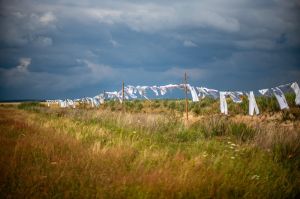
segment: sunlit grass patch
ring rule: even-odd
[[[177,102],[175,102],[175,110],[165,111],[172,102],[163,100],[143,105],[142,111],[117,110],[119,105],[114,105],[116,109],[112,112],[109,107],[97,110],[89,109],[55,109],[33,105],[38,111],[27,109],[15,110],[1,109],[0,148],[2,152],[0,168],[5,180],[0,180],[1,197],[5,198],[9,196],[19,197],[51,198],[56,197],[81,198],[218,198],[295,198],[299,192],[299,140],[300,135],[297,120],[284,121],[280,119],[263,121],[257,124],[248,124],[246,120],[235,121],[232,117],[227,117],[210,112],[203,116],[204,112],[200,113],[201,117],[187,125],[180,114],[176,112]],[[148,112],[151,108],[165,110],[161,111]],[[209,106],[215,106],[215,102],[211,101]]]

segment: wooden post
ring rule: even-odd
[[[124,80],[122,83],[122,103],[124,103]]]
[[[188,122],[188,102],[187,87],[187,75],[185,71],[185,77],[184,75],[185,83],[185,103],[186,101],[185,105],[186,107],[185,106],[186,112],[186,119]]]
[[[124,113],[124,81],[122,81],[122,110]]]

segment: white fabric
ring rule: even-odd
[[[169,85],[161,86],[159,87],[161,94],[161,95],[165,95],[167,92],[167,90],[171,90],[177,88],[184,88],[184,85],[171,84],[167,84]]]
[[[211,97],[215,99],[219,98],[219,91],[214,89],[211,89],[203,87],[196,87],[196,89],[197,89],[199,93],[198,96],[202,99],[203,99],[207,96]]]
[[[242,97],[243,93],[241,92],[228,92],[229,95],[233,102],[238,103],[242,103],[241,95]]]
[[[92,98],[94,106],[97,107],[101,106],[100,105],[100,102],[98,98],[94,97],[95,98]]]
[[[124,88],[124,93],[130,97],[131,98],[135,99],[138,97],[134,94],[134,90],[130,87],[129,88],[127,87]]]
[[[289,109],[289,107],[287,103],[286,99],[282,91],[277,87],[273,88],[272,89],[272,90],[279,104],[281,110],[285,109]]]
[[[138,92],[140,95],[141,96],[145,98],[145,99],[149,99],[148,98],[146,95],[146,89],[150,88],[147,86],[137,86],[136,88]]]
[[[253,91],[249,91],[251,92],[248,94],[247,94],[249,102],[249,115],[253,116],[254,115],[254,111],[257,116],[259,114],[259,110],[257,105]]]
[[[66,102],[66,106],[69,107],[76,108],[75,104],[73,100],[67,99]]]
[[[66,101],[60,100],[59,101],[59,106],[62,108],[66,108]]]
[[[221,113],[225,114],[226,116],[228,113],[228,109],[226,99],[227,92],[219,92],[220,96],[220,107]]]
[[[263,89],[259,90],[259,92],[260,93],[265,96],[271,97],[272,95],[272,91],[271,93],[270,89]]]
[[[160,87],[160,91],[161,95],[165,95],[167,92],[167,88],[163,87]]]
[[[134,99],[135,99],[138,97],[134,94],[136,94],[137,90],[134,86],[129,85],[128,87],[127,85],[124,89],[125,93],[130,97]]]
[[[94,102],[92,98],[88,97],[86,99],[87,104],[92,105],[90,106],[94,107]]]
[[[287,84],[286,84],[278,86],[279,89],[284,93],[286,93],[293,92],[293,88],[292,90],[291,85],[293,84],[289,83]]]
[[[298,86],[297,82],[293,82],[295,83],[292,83],[291,87],[294,91],[296,96],[295,101],[296,105],[300,105],[300,93],[299,84]]]
[[[150,89],[154,92],[156,96],[159,96],[158,89],[159,91],[159,87],[155,86],[151,86]]]
[[[192,97],[192,101],[194,102],[198,102],[199,100],[197,93],[195,89],[195,88],[188,84],[187,83],[187,87],[191,93]]]
[[[117,98],[118,94],[119,93],[115,91],[113,92],[105,92],[105,94],[106,94],[108,99],[113,99]]]
[[[94,97],[95,98],[100,102],[98,103],[103,104],[105,100],[105,98],[104,94],[100,94]]]

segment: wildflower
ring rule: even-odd
[[[57,165],[57,162],[53,161],[55,162],[51,162],[51,165]]]
[[[259,180],[260,176],[258,175],[254,175],[250,178],[253,180]]]

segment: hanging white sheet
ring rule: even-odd
[[[196,88],[198,91],[198,97],[199,95],[200,99],[204,99],[206,96],[211,97],[214,99],[220,98],[219,97],[219,91],[214,89],[211,89],[203,87],[196,87]]]
[[[281,110],[285,109],[289,109],[289,107],[287,103],[286,99],[282,91],[277,87],[273,88],[272,89],[272,90],[279,104]]]
[[[296,105],[300,105],[300,91],[299,86],[297,82],[293,82],[295,83],[292,83],[291,87],[294,91],[296,96],[295,101]]]
[[[240,97],[244,94],[242,92],[238,92],[234,91],[236,92],[228,92],[229,95],[233,102],[238,103],[242,103],[242,98]]]
[[[254,115],[254,111],[257,116],[259,114],[259,110],[257,105],[253,91],[250,91],[248,95],[248,92],[247,94],[249,102],[249,115],[253,116]]]
[[[199,100],[197,93],[195,89],[195,88],[188,84],[187,83],[187,87],[191,93],[192,97],[192,101],[194,102],[198,102]]]
[[[227,92],[219,92],[220,96],[220,107],[221,113],[225,114],[226,116],[228,113],[228,109],[226,99]]]

